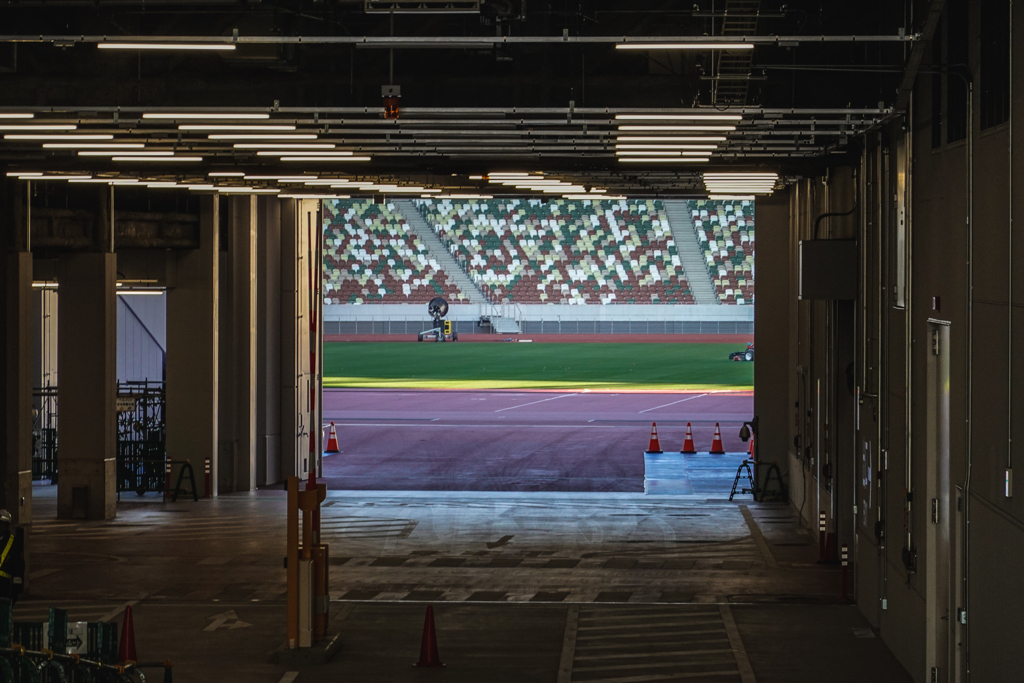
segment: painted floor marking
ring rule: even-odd
[[[648,412],[680,403],[699,398],[709,395],[707,393],[698,395],[686,398],[670,403],[639,411],[640,414]]]
[[[567,615],[566,624],[558,674],[557,683],[570,683],[572,678],[573,664],[575,657],[575,648],[577,636],[579,611],[579,606],[573,604],[567,611]]]
[[[717,596],[718,605],[729,640],[733,650],[742,683],[757,683],[753,671],[743,644],[729,604],[723,596]]]
[[[495,410],[495,413],[527,406],[549,401],[557,400],[562,398],[579,395],[576,393],[571,393],[540,400],[517,405]]]
[[[279,683],[292,683],[299,676],[299,672],[292,671],[290,672],[286,672],[279,681]]]

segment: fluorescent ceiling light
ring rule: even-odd
[[[30,113],[4,113],[0,112],[0,119],[30,119],[34,118],[34,114]]]
[[[144,113],[142,119],[169,119],[173,120],[186,119],[213,120],[244,120],[269,119],[269,114],[261,113],[169,113]]]
[[[639,158],[630,157],[626,158],[619,158],[619,162],[706,162],[710,159],[706,157],[690,157],[668,158]]]
[[[236,143],[232,146],[236,149],[334,149],[335,145],[331,143]]]
[[[754,45],[751,43],[733,42],[735,43],[689,42],[684,43],[620,43],[615,45],[616,49],[627,50],[736,50],[753,49]]]
[[[616,144],[616,150],[622,149],[625,150],[629,149],[638,150],[651,149],[649,150],[659,149],[682,150],[713,150],[718,148],[718,145],[680,144]]]
[[[9,131],[72,131],[77,130],[77,125],[73,124],[0,124],[0,130]]]
[[[148,161],[171,162],[198,162],[204,159],[201,157],[176,157],[172,156],[166,157],[144,157],[122,156],[116,156],[111,159],[114,161]]]
[[[484,176],[480,175],[471,175],[470,174],[469,179],[474,180],[480,180],[484,179]],[[470,197],[468,194],[466,198]],[[449,195],[447,196],[451,196],[453,195]]]
[[[349,151],[311,151],[307,152],[302,152],[303,155],[308,156],[335,156],[353,156],[353,152]],[[256,156],[286,156],[293,155],[297,152],[291,151],[259,151]]]
[[[736,126],[716,125],[620,125],[617,130],[624,131],[655,131],[678,132],[707,131],[734,131]]]
[[[676,157],[683,156],[708,156],[709,152],[705,151],[667,151],[645,150],[640,151],[620,150],[616,150],[616,155],[621,156],[672,156]]]
[[[563,198],[573,200],[624,200],[628,198],[626,196],[608,195],[573,194],[568,195],[564,195]]]
[[[369,161],[372,159],[368,156],[327,157],[302,156],[297,156],[293,157],[282,157],[280,161]]]
[[[206,174],[211,177],[242,177],[245,175],[244,172],[226,171],[214,171]]]
[[[676,120],[685,121],[739,121],[743,118],[739,115],[685,114],[620,114],[615,117],[616,120],[635,120],[639,121],[650,120],[663,120],[672,121]]]
[[[15,171],[13,172],[7,172],[6,175],[8,177],[26,177],[41,176],[44,174],[40,172],[25,172]]]
[[[92,178],[88,176],[84,176],[77,178],[69,179],[69,182],[90,183],[110,183],[117,179],[113,178]]]
[[[619,135],[616,140],[617,143],[630,142],[628,143],[639,142],[724,142],[728,139],[723,136],[623,136]]]
[[[291,180],[297,182],[302,182],[306,180],[315,180],[317,176],[313,175],[245,175],[246,180]]]
[[[275,188],[260,188],[238,187],[216,187],[217,192],[230,194],[234,193],[243,194],[276,194],[280,192],[280,190]]]
[[[206,190],[215,189],[215,186],[212,184],[201,184],[185,184],[182,186],[192,190]]]
[[[112,140],[114,135],[105,135],[101,134],[93,135],[64,135],[56,134],[52,135],[44,134],[8,134],[3,136],[5,140],[21,141],[58,140]]]
[[[175,153],[172,151],[160,151],[154,150],[132,151],[102,151],[84,150],[77,153],[81,156],[115,156],[119,155],[128,156],[170,156]]]
[[[722,201],[751,201],[755,200],[755,195],[710,195],[709,200]]]
[[[146,290],[139,289],[135,290],[118,290],[116,295],[123,296],[152,295],[162,295],[165,291],[162,289],[152,289]]]
[[[56,180],[68,180],[72,181],[81,180],[87,180],[91,178],[91,176],[85,175],[76,176],[66,175],[46,175],[38,174],[40,175],[26,176],[20,176],[29,181]]]
[[[184,131],[294,131],[297,127],[293,125],[236,125],[230,124],[226,125],[210,124],[179,124],[178,129]]]
[[[142,143],[44,143],[42,148],[51,149],[141,149],[146,146]]]
[[[231,51],[235,50],[235,45],[227,43],[194,43],[172,42],[111,42],[101,42],[96,45],[100,49],[133,50],[198,50]]]
[[[278,134],[268,133],[236,134],[230,133],[216,133],[208,135],[208,139],[213,140],[315,140],[318,138],[317,134],[296,134],[282,133]]]
[[[278,195],[282,198],[299,199],[318,199],[322,200],[331,199],[347,199],[351,197],[348,195],[326,194],[288,194],[286,195]]]
[[[446,195],[441,195],[433,196],[430,198],[455,199],[492,199],[493,195],[481,194],[450,194]]]
[[[154,182],[143,182],[148,187],[156,188],[160,188],[183,187],[176,182],[166,181],[168,182],[159,181]]]

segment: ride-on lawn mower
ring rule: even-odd
[[[449,304],[443,297],[434,297],[428,304],[428,312],[432,318],[433,322],[433,328],[422,332],[418,334],[418,341],[421,342],[427,339],[432,339],[437,342],[441,342],[450,341],[454,342],[458,341],[458,333],[452,331],[452,326],[451,321],[444,321],[443,319],[449,311]]]
[[[738,351],[730,353],[729,360],[734,361],[754,361],[754,343],[748,343],[746,349],[743,351]]]

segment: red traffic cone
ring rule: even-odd
[[[686,433],[683,447],[681,452],[684,454],[696,454],[695,445],[693,439],[691,424],[688,421],[686,429]]]
[[[132,609],[130,605],[125,607],[117,658],[119,663],[134,662],[138,661],[135,642],[133,623]]]
[[[335,424],[331,421],[327,444],[324,450],[325,453],[336,453],[340,451],[337,438]]]
[[[657,453],[662,453],[656,427],[656,423],[652,422],[652,427],[649,446],[646,452]]]
[[[754,444],[755,437],[751,434],[749,441],[749,447],[748,449],[749,459],[753,460],[755,455]]]
[[[446,666],[440,662],[435,630],[433,611],[432,605],[428,605],[425,618],[421,644],[420,660],[413,665],[417,667],[430,667],[434,668]]]
[[[712,454],[723,454],[725,453],[721,435],[719,423],[716,422],[713,440],[709,453]]]

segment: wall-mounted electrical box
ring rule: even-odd
[[[853,300],[857,299],[858,277],[858,250],[856,240],[804,240],[799,242],[799,300]]]

